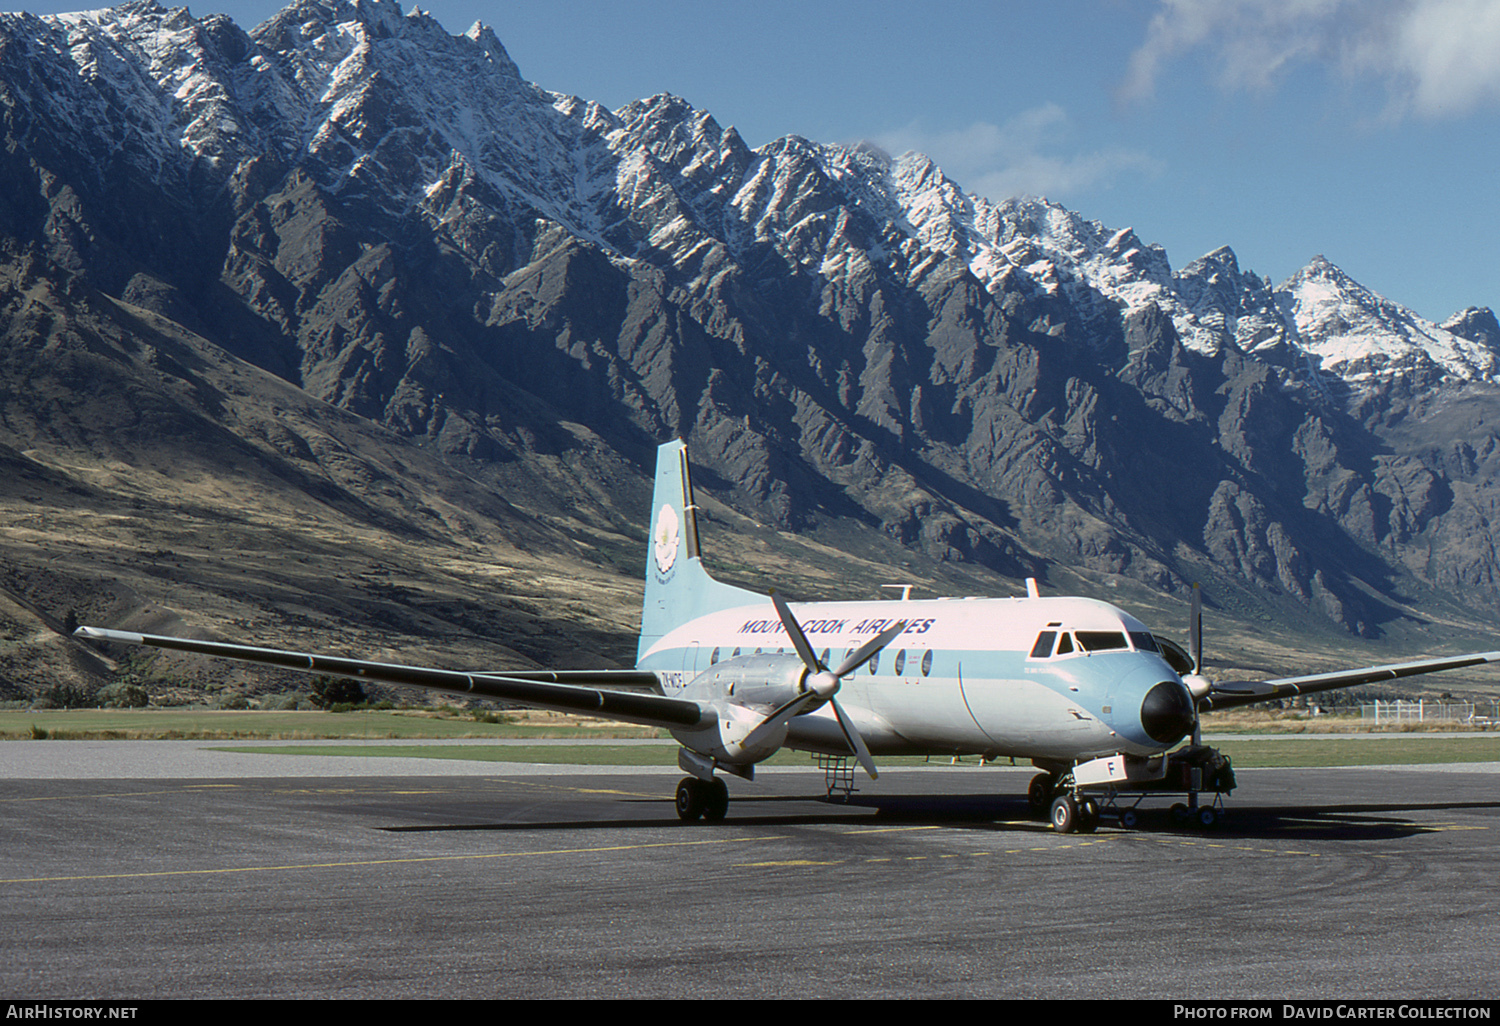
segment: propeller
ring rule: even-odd
[[[746,747],[752,746],[771,731],[779,729],[812,702],[826,700],[831,707],[842,732],[860,764],[872,779],[878,779],[878,774],[867,747],[854,724],[834,697],[844,677],[860,668],[907,628],[907,621],[899,621],[876,635],[842,661],[832,672],[819,661],[809,641],[786,602],[774,590],[770,596],[780,619],[807,671],[803,684],[804,691],[772,712],[745,740]]]
[[[1199,709],[1200,686],[1206,695],[1208,682],[1202,675],[1203,665],[1202,609],[1201,598],[1201,585],[1195,582],[1193,586],[1191,603],[1189,636],[1194,666],[1192,677],[1197,678],[1187,685],[1193,697],[1193,723],[1191,735],[1191,745],[1196,748],[1202,745],[1201,716]]]

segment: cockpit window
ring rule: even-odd
[[[1065,632],[1061,634],[1057,645],[1056,654],[1061,655],[1072,653],[1074,649],[1071,635]]]
[[[1051,631],[1044,631],[1039,634],[1030,654],[1031,658],[1046,658],[1050,656],[1057,632]]]
[[[1125,633],[1117,631],[1076,631],[1075,634],[1080,647],[1090,652],[1125,649],[1129,647]]]

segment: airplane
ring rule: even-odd
[[[634,670],[463,671],[418,667],[82,626],[78,638],[183,651],[365,681],[416,687],[664,728],[679,742],[678,763],[687,774],[675,791],[676,812],[682,820],[720,821],[729,808],[726,774],[753,781],[756,766],[784,747],[857,763],[876,779],[875,756],[974,756],[1030,760],[1037,769],[1027,800],[1060,833],[1093,832],[1102,814],[1095,793],[1186,789],[1203,826],[1213,825],[1214,809],[1196,805],[1200,776],[1179,788],[1178,779],[1228,762],[1200,743],[1199,712],[1499,661],[1498,651],[1270,680],[1211,682],[1201,674],[1201,620],[1194,590],[1193,654],[1110,603],[1081,597],[1042,597],[1029,579],[1026,597],[910,599],[794,603],[715,581],[703,565],[685,442],[677,439],[658,448],[637,663]]]

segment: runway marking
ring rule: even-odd
[[[499,859],[572,854],[586,854],[677,847],[734,844],[787,839],[783,836],[766,836],[649,843],[583,848],[556,849],[539,851],[417,857],[225,868],[21,878],[0,880],[0,885],[48,882],[71,882],[118,879],[136,879],[322,869]]]
[[[818,861],[797,859],[799,860],[770,861],[764,862],[734,864],[733,868],[765,868],[788,867],[830,866],[843,864],[843,861]]]
[[[924,825],[922,826],[894,827],[853,829],[844,831],[846,835],[858,835],[897,832],[935,830],[945,828],[935,825]]]
[[[188,788],[175,788],[168,790],[163,790],[139,792],[108,792],[100,794],[70,795],[55,795],[13,798],[0,798],[0,803],[40,802],[66,800],[85,800],[99,798],[156,796],[162,795],[181,794]]]
[[[646,793],[615,789],[606,789],[574,787],[541,781],[526,780],[514,778],[488,778],[486,782],[506,786],[523,787],[580,794],[601,794],[616,795],[633,798],[661,799],[660,793]]]

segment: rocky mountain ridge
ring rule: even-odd
[[[1181,595],[1193,580],[1210,580],[1227,614],[1278,621],[1312,618],[1365,637],[1417,622],[1413,608],[1436,600],[1464,613],[1500,609],[1493,417],[1500,326],[1480,307],[1435,324],[1358,285],[1321,257],[1275,288],[1222,248],[1173,271],[1164,250],[1043,200],[968,196],[929,159],[786,137],[756,149],[679,97],[657,96],[614,110],[530,85],[488,28],[451,35],[429,16],[387,0],[299,0],[254,30],[141,0],[104,11],[46,17],[0,15],[0,165],[15,189],[0,201],[0,232],[13,310],[41,282],[56,296],[102,295],[161,317],[325,402],[381,426],[514,501],[522,513],[625,534],[640,526],[605,496],[641,487],[655,441],[688,437],[703,487],[760,523],[838,540],[873,530],[921,559],[1084,588],[1140,588]],[[49,334],[11,332],[12,364],[37,372]],[[27,453],[46,449],[16,418],[5,419],[0,441]],[[299,452],[307,433],[290,425],[282,445]]]

